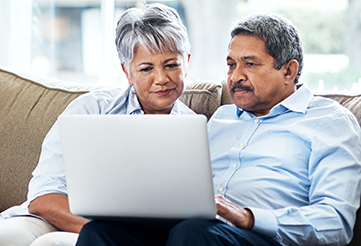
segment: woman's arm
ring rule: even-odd
[[[39,197],[35,199],[30,203],[29,208],[30,213],[41,217],[48,221],[51,224],[56,227],[60,230],[65,231],[79,233],[81,229],[88,221],[82,218],[71,213],[69,207],[68,198],[66,195],[58,193],[51,193]]]

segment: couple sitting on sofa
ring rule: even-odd
[[[299,85],[303,61],[302,45],[297,29],[287,20],[277,15],[254,15],[241,20],[232,31],[227,60],[228,68],[228,86],[234,104],[221,107],[208,122],[208,128],[217,214],[229,223],[218,220],[186,220],[171,228],[154,228],[154,225],[133,227],[126,224],[87,220],[72,214],[69,210],[65,177],[57,123],[51,128],[44,141],[41,155],[29,186],[28,200],[20,206],[11,208],[1,214],[0,229],[0,245],[54,245],[54,240],[61,232],[62,245],[186,245],[345,245],[351,240],[360,197],[360,132],[359,125],[352,113],[332,100],[314,97],[306,85]],[[68,106],[63,114],[195,114],[178,100],[183,91],[190,54],[190,48],[187,32],[178,15],[173,9],[161,4],[153,4],[141,9],[129,9],[120,18],[116,31],[116,44],[122,66],[130,85],[126,88],[94,91],[79,97]],[[341,177],[347,177],[346,183]]]

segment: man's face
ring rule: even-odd
[[[258,37],[246,35],[238,35],[233,38],[230,44],[227,60],[227,64],[229,68],[228,73],[228,84],[231,96],[237,107],[252,112],[255,116],[260,116],[268,114],[271,108],[283,100],[294,92],[294,83],[289,83],[289,77],[287,77],[288,70],[287,64],[283,66],[280,70],[274,69],[275,61],[273,57],[266,52],[265,42]]]

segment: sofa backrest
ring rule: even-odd
[[[77,97],[86,92],[82,91],[68,91],[60,89],[47,87],[43,85],[9,72],[0,69],[0,134],[1,138],[0,143],[0,211],[25,201],[27,192],[27,186],[33,170],[37,164],[43,139],[59,115],[69,103]]]

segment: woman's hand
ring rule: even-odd
[[[254,217],[251,211],[247,209],[241,208],[235,205],[231,202],[223,197],[219,196],[218,195],[215,199],[217,210],[217,214],[225,219],[230,222],[237,227],[244,229],[252,229],[254,225]]]

